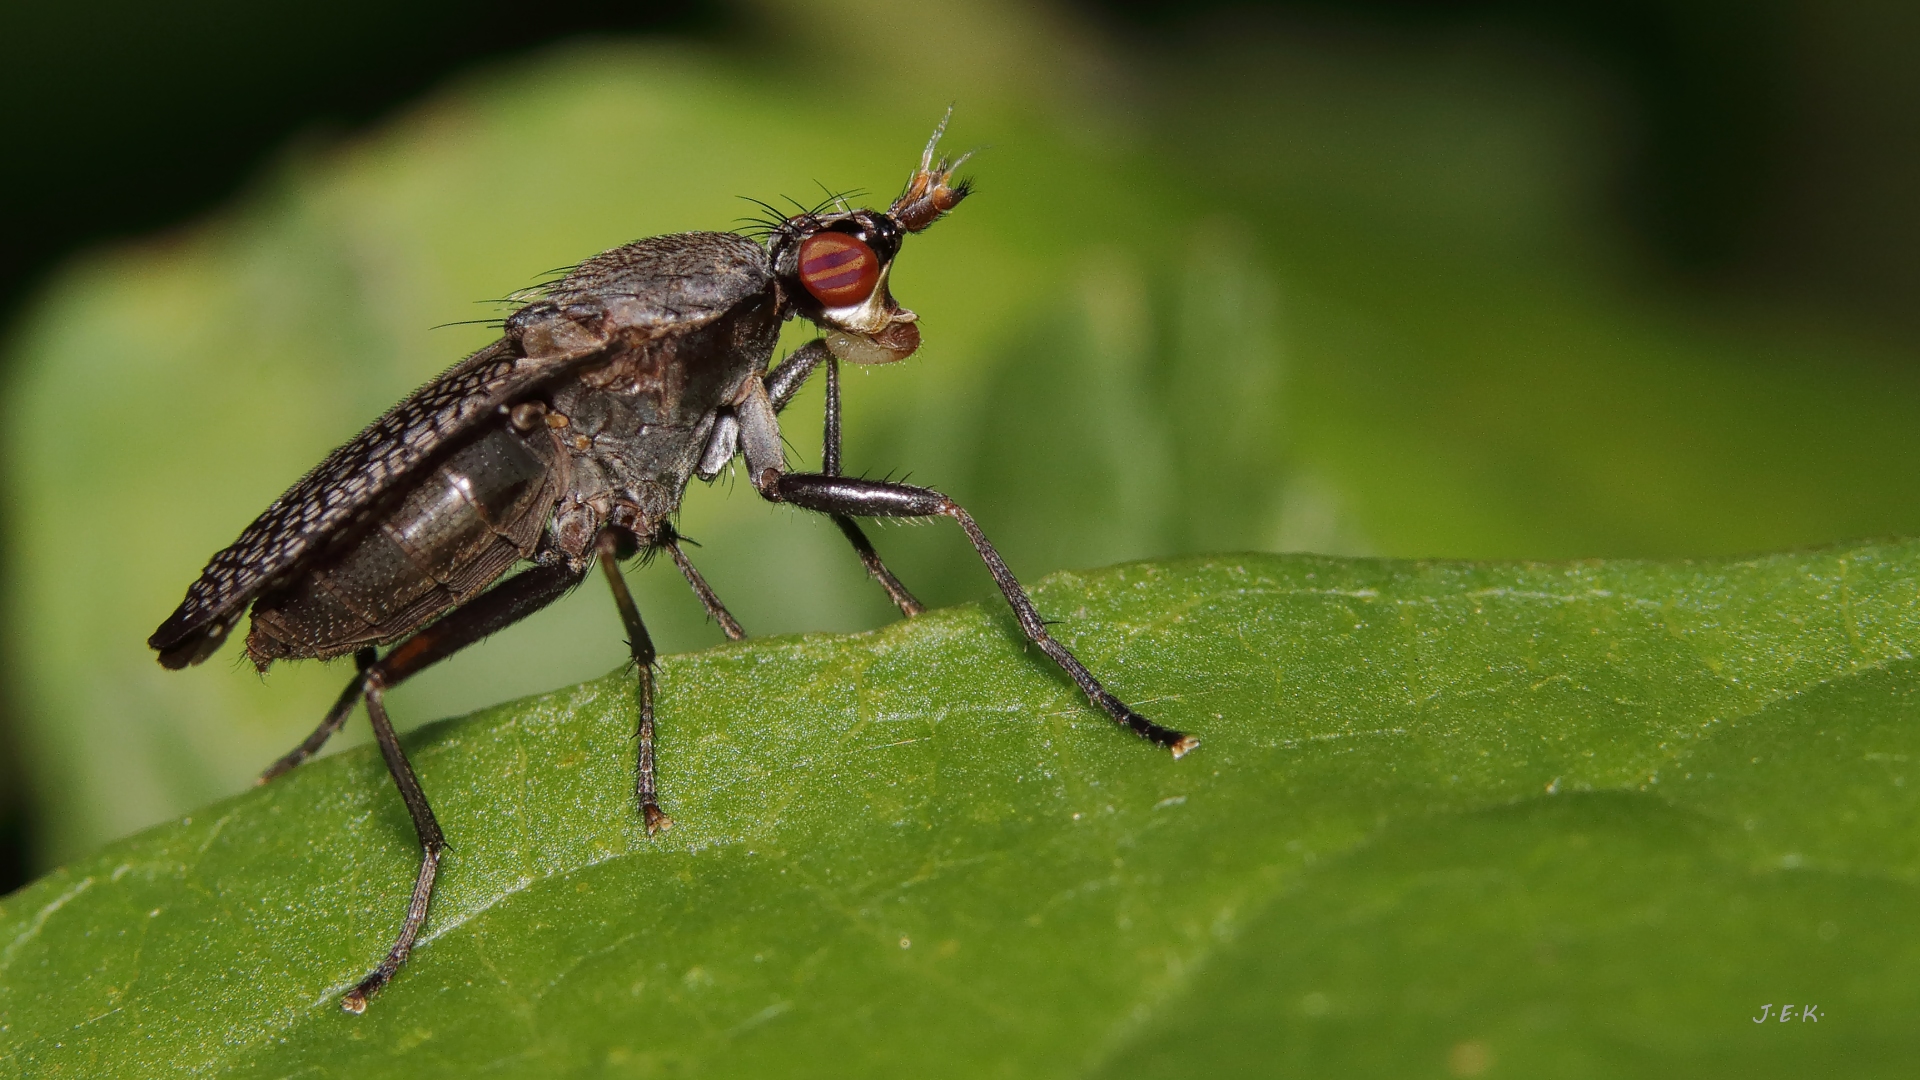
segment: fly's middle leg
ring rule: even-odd
[[[318,727],[300,744],[269,766],[256,780],[256,785],[265,784],[298,766],[320,751],[328,740],[344,725],[361,696],[365,681],[365,674],[376,662],[377,652],[371,645],[360,649],[354,655],[359,675],[350,681]]]
[[[599,561],[606,576],[627,633],[632,658],[637,670],[639,717],[637,728],[636,796],[648,835],[652,835],[673,827],[673,821],[658,805],[654,749],[655,720],[654,703],[656,651],[618,565],[621,534],[610,528],[602,533],[598,542]]]
[[[682,538],[670,526],[663,528],[655,543],[667,549],[674,563],[708,612],[731,641],[744,640],[748,635],[682,550],[679,543]]]

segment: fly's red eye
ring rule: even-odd
[[[879,278],[879,258],[865,243],[844,233],[820,232],[803,241],[799,251],[799,278],[808,291],[826,307],[835,308],[859,304],[871,295]]]

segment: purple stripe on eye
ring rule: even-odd
[[[849,262],[858,262],[864,253],[856,249],[844,248],[811,257],[802,263],[802,271],[810,276],[830,271]]]
[[[857,266],[830,276],[811,276],[808,280],[808,285],[821,292],[829,292],[853,286],[863,278],[863,268]]]

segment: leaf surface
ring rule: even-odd
[[[1920,543],[1699,563],[1462,564],[1244,555],[1052,576],[1036,592],[1065,639],[1126,698],[1205,741],[1179,762],[1116,730],[1020,640],[1004,608],[963,606],[865,634],[753,640],[663,662],[662,782],[677,828],[648,841],[631,809],[630,672],[416,731],[410,751],[452,841],[423,949],[362,1018],[335,1006],[396,929],[417,855],[409,826],[377,760],[363,747],[115,845],[34,884],[0,905],[0,1072],[40,1076],[148,1076],[191,1071],[239,1076],[1152,1075],[1807,1075],[1844,1059],[1853,1075],[1894,1075],[1920,1047],[1909,1019],[1920,1006],[1916,803]],[[1820,1018],[1753,1023],[1789,1003]]]

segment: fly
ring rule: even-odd
[[[1024,634],[1116,722],[1179,756],[1199,745],[1195,738],[1155,724],[1116,698],[1050,633],[1022,587],[968,512],[933,488],[840,476],[839,363],[878,364],[905,360],[921,343],[916,315],[893,300],[887,277],[904,238],[927,228],[966,198],[970,185],[952,177],[961,160],[935,159],[943,119],[901,195],[884,211],[843,208],[795,214],[769,227],[763,243],[734,233],[692,232],[642,239],[591,258],[505,320],[503,336],[404,399],[286,492],[210,562],[178,608],[148,640],[164,666],[177,669],[206,660],[251,607],[245,650],[262,672],[275,660],[354,656],[358,670],[312,735],[262,773],[263,784],[311,758],[363,701],[381,753],[417,831],[423,855],[409,907],[390,951],[341,1001],[358,1014],[405,962],[427,915],[445,837],[387,717],[384,692],[427,667],[545,607],[602,568],[627,632],[638,683],[636,798],[649,836],[672,826],[658,799],[654,754],[654,648],[617,563],[641,551],[666,552],[728,638],[745,633],[684,554],[671,523],[691,477],[711,480],[737,456],[762,498],[829,515],[904,616],[926,610],[883,563],[856,517],[949,517],[963,530],[1011,607]],[[776,417],[814,371],[825,368],[824,466],[817,474],[788,471]],[[822,334],[768,369],[782,323],[798,316]]]

